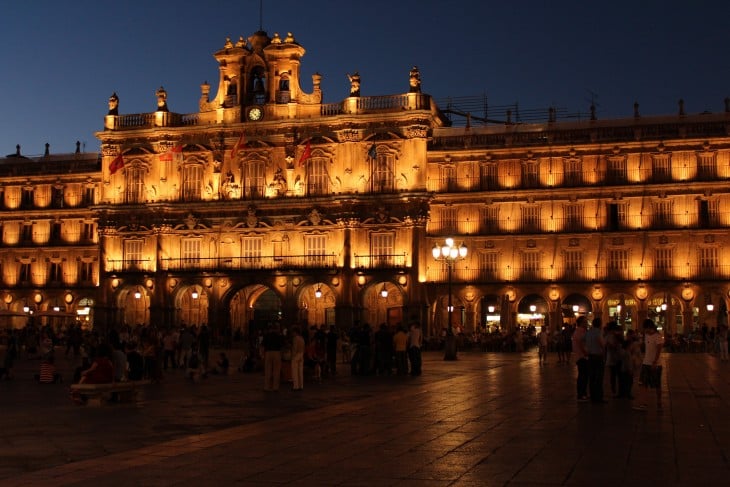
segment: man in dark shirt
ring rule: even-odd
[[[268,329],[263,338],[265,382],[264,387],[264,391],[278,391],[280,383],[281,367],[281,351],[283,343],[283,338],[279,330],[278,325],[269,325]]]
[[[128,380],[133,381],[142,380],[144,371],[144,360],[134,344],[130,344],[127,348],[128,376]]]

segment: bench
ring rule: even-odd
[[[117,382],[101,384],[89,384],[83,383],[77,384],[73,384],[70,388],[72,395],[80,397],[84,399],[86,405],[93,406],[100,406],[112,399],[115,395],[118,402],[136,402],[138,393],[140,387],[152,383],[148,380],[140,380],[138,381],[133,381]]]

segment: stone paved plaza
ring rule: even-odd
[[[261,374],[215,375],[200,383],[188,383],[179,371],[167,373],[163,384],[145,387],[143,400],[136,405],[110,404],[100,408],[78,407],[69,400],[67,384],[40,386],[31,380],[39,362],[20,359],[14,380],[0,383],[0,485],[27,486],[299,485],[304,486],[480,486],[501,485],[530,486],[729,485],[730,479],[729,365],[706,353],[665,355],[664,411],[633,412],[627,399],[611,399],[605,404],[578,403],[575,398],[575,367],[552,362],[540,367],[535,351],[522,354],[460,353],[458,362],[443,361],[440,352],[424,353],[424,375],[417,377],[350,377],[346,366],[340,365],[341,374],[320,384],[307,383],[303,392],[294,392],[284,385],[278,393],[264,392]],[[59,367],[71,367],[60,354]]]

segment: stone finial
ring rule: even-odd
[[[685,114],[684,104],[684,100],[682,99],[681,98],[678,102],[679,111],[678,114],[680,116],[684,116]]]
[[[236,44],[235,43],[235,47],[241,48],[245,48],[246,46],[246,41],[243,36],[240,36]]]
[[[168,111],[167,102],[167,93],[165,89],[161,86],[156,92],[157,100],[157,111],[166,112]]]
[[[635,101],[633,106],[634,108],[634,118],[638,118],[640,117],[639,110],[639,103]]]
[[[278,33],[274,33],[273,37],[271,40],[271,44],[281,44],[282,41]]]
[[[48,157],[50,154],[50,145],[49,143],[45,143],[45,146],[44,157]]]
[[[287,32],[287,35],[285,39],[284,40],[285,43],[295,43],[295,40],[293,35],[291,32]]]
[[[317,72],[312,75],[312,78],[314,90],[318,90],[320,88],[321,84],[322,76],[320,73]]]
[[[21,154],[21,148],[20,144],[16,144],[16,156],[20,156]]]
[[[421,81],[419,68],[417,66],[413,66],[410,71],[409,76],[409,92],[413,92],[417,93],[421,92]]]
[[[350,97],[360,97],[360,92],[361,78],[357,70],[353,75],[347,74],[347,76],[351,84],[350,91]]]
[[[75,153],[78,154],[81,152],[80,145],[81,147],[81,145],[80,141],[76,141],[76,146]]]
[[[224,48],[229,49],[234,47],[230,37],[226,37]]]
[[[116,93],[114,91],[113,94],[109,97],[108,104],[108,115],[118,115],[118,111],[119,99]]]

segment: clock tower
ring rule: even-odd
[[[321,76],[317,74],[313,75],[313,93],[304,93],[300,85],[300,59],[305,53],[305,49],[295,41],[294,37],[290,32],[282,39],[277,32],[270,38],[266,32],[259,31],[245,39],[241,36],[235,44],[230,38],[226,39],[225,46],[214,54],[219,66],[219,80],[217,93],[212,100],[208,97],[210,89],[206,84],[201,97],[200,108],[201,113],[224,110],[225,115],[217,118],[226,121],[256,122],[267,119],[287,118],[296,108],[289,105],[316,105],[322,102],[322,94],[320,88]]]

